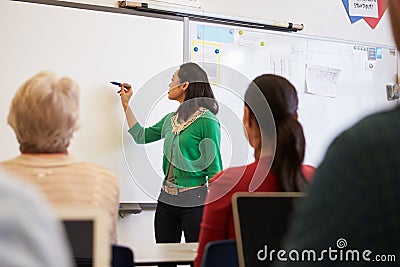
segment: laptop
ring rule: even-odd
[[[103,211],[96,208],[78,208],[62,207],[56,209],[56,214],[61,221],[65,229],[75,262],[77,267],[107,267],[111,265],[111,247],[109,231],[111,220],[109,216]]]
[[[298,192],[256,192],[252,193],[244,192],[238,192],[233,195],[232,200],[234,222],[237,245],[239,264],[240,267],[245,267],[272,266],[273,261],[277,259],[277,252],[283,248],[283,242],[291,220],[292,211],[305,194]]]

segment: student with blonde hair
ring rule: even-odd
[[[9,125],[13,128],[20,146],[20,155],[13,159],[0,163],[1,167],[18,177],[34,184],[42,191],[47,199],[55,208],[59,206],[72,206],[78,209],[87,206],[94,206],[105,210],[111,217],[113,222],[110,231],[110,237],[113,244],[117,239],[116,226],[118,214],[119,190],[117,177],[109,170],[91,163],[80,161],[68,153],[68,148],[74,133],[78,128],[79,114],[79,88],[76,82],[69,78],[57,78],[53,72],[40,72],[25,82],[15,94],[10,107],[8,118]]]

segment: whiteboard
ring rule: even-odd
[[[327,148],[336,136],[362,118],[374,112],[390,108],[396,105],[395,101],[387,101],[386,84],[392,84],[396,81],[397,71],[397,53],[395,47],[391,47],[368,44],[347,42],[340,40],[321,38],[314,36],[304,36],[299,33],[283,33],[191,21],[189,26],[188,51],[186,51],[192,61],[202,62],[209,75],[214,77],[214,89],[223,88],[219,101],[224,101],[228,92],[236,92],[236,101],[227,100],[227,108],[236,113],[239,119],[243,113],[243,96],[250,81],[260,74],[272,73],[284,76],[292,82],[298,91],[299,101],[299,120],[303,127],[306,139],[306,148],[305,163],[318,166],[325,154]],[[312,87],[313,83],[312,74],[307,77],[315,65],[323,70],[330,69],[337,70],[336,83],[332,82],[335,93],[334,97],[308,92]],[[243,142],[247,142],[244,136],[239,136],[233,145],[232,155],[249,154],[248,148],[240,148],[234,145]],[[225,163],[224,167],[246,164],[250,160],[243,157],[241,161]],[[225,126],[230,120],[223,120]],[[324,83],[328,77],[322,77]],[[206,62],[212,62],[211,67],[207,69],[210,64]],[[238,125],[236,131],[241,131]],[[247,77],[247,83],[243,77]]]
[[[18,145],[13,130],[6,123],[9,105],[15,92],[23,82],[41,70],[52,70],[59,76],[69,76],[81,86],[81,112],[80,129],[75,133],[69,151],[79,159],[96,163],[111,169],[120,179],[120,201],[125,202],[154,203],[160,188],[160,177],[156,177],[161,170],[162,146],[161,141],[149,146],[153,149],[151,157],[155,159],[154,168],[148,164],[148,159],[142,154],[145,148],[131,143],[131,139],[127,138],[125,121],[117,90],[109,82],[114,80],[131,82],[137,94],[143,90],[154,90],[145,84],[155,85],[151,81],[154,76],[159,77],[156,85],[165,92],[174,69],[183,62],[183,22],[179,21],[137,16],[125,14],[10,1],[0,1],[0,97],[1,101],[0,110],[0,160],[6,160],[19,155]],[[143,180],[148,177],[151,182],[145,185],[145,191],[138,182],[139,177]],[[141,113],[138,120],[145,123],[147,115]],[[164,107],[170,112],[175,106],[170,103]],[[124,147],[136,156],[126,156]],[[161,115],[157,114],[152,119],[156,120],[161,119]],[[152,94],[148,93],[146,97],[150,98]]]

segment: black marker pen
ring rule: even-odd
[[[113,82],[109,82],[114,85],[121,86],[121,84],[125,85],[124,86],[124,88],[128,89],[131,88],[131,85],[127,83],[120,83],[121,82],[111,81]]]

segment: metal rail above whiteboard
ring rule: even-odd
[[[190,20],[217,23],[232,26],[238,26],[245,27],[268,30],[287,32],[294,32],[302,30],[305,26],[302,24],[297,24],[289,22],[271,21],[263,21],[241,20],[234,18],[215,14],[211,15],[200,12],[191,12],[183,11],[183,12],[158,8],[154,8],[150,6],[146,3],[125,1],[118,1],[119,7],[124,8],[133,9],[140,12],[155,14],[167,15],[176,16],[184,18],[189,18]]]

